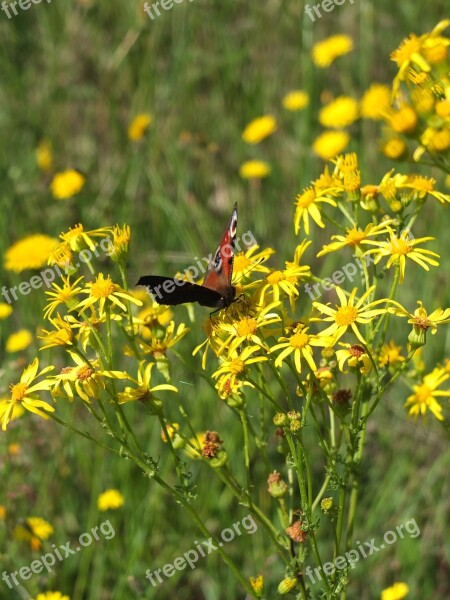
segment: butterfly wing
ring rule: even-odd
[[[231,283],[233,270],[234,252],[234,247],[237,225],[237,203],[235,203],[230,220],[223,234],[220,242],[212,258],[209,263],[202,287],[214,290],[223,298],[222,306],[227,306],[233,301],[235,294],[235,290]]]
[[[222,301],[222,297],[220,293],[214,290],[179,279],[161,276],[144,276],[139,279],[137,285],[145,286],[152,295],[157,303],[165,305],[177,305],[192,302],[198,302],[200,305],[215,308],[220,306]]]

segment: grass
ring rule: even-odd
[[[390,82],[395,71],[388,54],[411,32],[427,32],[445,15],[437,3],[412,1],[345,4],[312,24],[299,3],[290,1],[208,3],[204,0],[179,4],[153,21],[143,15],[140,1],[76,2],[34,5],[11,20],[0,14],[0,129],[0,173],[1,177],[0,254],[24,235],[41,231],[54,237],[80,221],[87,229],[127,222],[132,227],[133,243],[128,272],[130,286],[144,273],[171,273],[190,264],[192,256],[206,256],[215,246],[235,200],[239,205],[239,231],[252,230],[261,247],[275,246],[280,267],[290,257],[295,240],[292,224],[293,198],[322,170],[322,162],[310,153],[311,142],[318,133],[317,108],[329,95],[360,95],[372,80]],[[172,598],[215,600],[245,596],[217,554],[209,556],[194,571],[184,570],[154,590],[145,578],[145,571],[159,569],[190,549],[199,535],[179,506],[130,464],[44,420],[27,418],[0,435],[1,504],[7,506],[7,521],[0,528],[0,565],[9,572],[30,564],[36,555],[10,535],[13,525],[31,515],[42,516],[55,527],[50,543],[63,544],[109,518],[117,534],[62,562],[52,574],[43,573],[11,591],[0,581],[0,598],[27,599],[46,589],[59,589],[75,600]],[[449,596],[447,514],[449,452],[438,424],[415,425],[406,420],[402,405],[408,391],[399,384],[379,408],[370,430],[356,540],[368,540],[413,517],[421,528],[420,545],[404,539],[358,565],[348,597],[371,600],[395,580],[408,581],[411,596],[443,600]],[[230,463],[241,456],[240,426],[202,375],[199,358],[190,357],[192,348],[203,340],[202,309],[195,309],[196,321],[173,362],[172,380],[179,386],[181,403],[189,409],[199,430],[228,431]],[[34,293],[15,303],[12,318],[1,322],[2,392],[36,353],[37,341],[21,355],[5,355],[4,342],[10,332],[25,327],[35,333],[45,301],[42,293]],[[191,475],[198,492],[195,505],[216,533],[247,514],[207,472],[194,464]],[[48,180],[36,167],[35,148],[43,137],[52,141],[57,169],[76,167],[87,175],[87,185],[76,199],[58,202],[50,196]],[[283,572],[259,530],[254,535],[235,539],[228,548],[249,577],[264,569],[267,579],[280,580]],[[341,67],[319,72],[311,63],[309,51],[315,41],[342,31],[354,37],[356,52],[342,59]],[[417,285],[402,291],[402,301],[412,308],[420,286],[425,305],[448,306],[448,257],[443,255],[440,270],[428,276],[416,269]],[[376,127],[365,123],[353,128],[351,150],[358,150],[366,178],[376,181],[393,165],[377,152]],[[251,149],[240,139],[243,128],[254,116],[275,113],[280,130],[260,146]],[[238,177],[239,164],[254,156],[271,162],[273,174],[259,186],[250,185]],[[141,419],[135,406],[129,410],[138,435],[155,457],[164,454],[159,428]],[[148,136],[136,146],[127,139],[127,124],[140,111],[149,111],[155,117]],[[285,92],[301,87],[311,95],[311,106],[302,113],[286,113],[280,104]],[[97,511],[97,495],[109,486],[120,489],[126,499],[123,508],[106,514]],[[446,239],[448,225],[430,209],[414,234]],[[448,352],[448,334],[433,337],[427,347],[427,368]],[[262,506],[268,509],[265,465],[252,464]],[[284,465],[273,436],[266,440],[273,465]],[[11,287],[28,278],[2,270],[2,284]],[[316,229],[315,252],[329,238]],[[172,465],[161,459],[161,473],[170,478]],[[7,453],[11,443],[21,444],[18,457]],[[75,404],[65,408],[67,415],[81,416]],[[176,311],[177,322],[188,318],[185,307]],[[48,363],[60,360],[57,352],[47,352]],[[327,261],[327,274],[341,266]],[[85,430],[96,431],[87,421]]]

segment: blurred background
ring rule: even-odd
[[[332,99],[343,94],[359,99],[373,81],[390,85],[397,69],[388,56],[408,34],[429,32],[444,15],[444,2],[348,1],[313,22],[304,12],[304,3],[291,0],[267,0],[263,2],[187,0],[151,19],[137,0],[85,0],[32,4],[26,11],[17,6],[17,16],[7,0],[0,14],[0,254],[26,235],[45,234],[53,238],[80,222],[88,230],[127,222],[133,231],[128,283],[132,286],[141,274],[172,274],[213,251],[236,200],[239,207],[239,232],[251,230],[261,247],[275,247],[274,266],[290,260],[297,242],[293,228],[294,197],[323,171],[324,161],[312,152],[312,143],[322,130],[317,111]],[[199,535],[180,508],[134,467],[60,428],[29,415],[0,434],[0,570],[10,572],[29,563],[53,543],[60,545],[109,518],[117,533],[112,540],[99,542],[61,563],[52,574],[43,573],[11,591],[0,580],[0,599],[28,599],[47,589],[57,589],[74,600],[154,598],[208,599],[243,598],[244,594],[217,555],[211,555],[195,569],[178,573],[155,590],[145,578],[145,569],[154,571],[190,549]],[[407,391],[397,386],[386,404],[378,408],[368,444],[367,473],[357,534],[362,542],[414,517],[421,529],[420,545],[407,538],[359,564],[347,598],[371,600],[396,579],[409,582],[411,598],[442,600],[450,597],[449,479],[449,453],[438,423],[416,424],[406,419],[403,404]],[[9,384],[36,353],[36,335],[45,301],[44,295],[35,291],[14,304],[12,316],[1,322],[1,394],[7,396]],[[174,380],[189,407],[195,406],[198,430],[239,428],[200,376],[200,358],[190,356],[193,347],[203,339],[203,309],[196,309],[197,321],[184,345],[187,364],[174,361]],[[379,152],[380,125],[363,119],[351,125],[348,151],[358,151],[364,181],[375,183],[395,164]],[[219,531],[247,514],[201,469],[192,473],[198,489],[197,510],[209,516],[210,531]],[[258,532],[230,543],[229,551],[251,577],[264,570],[281,579],[282,569]],[[419,288],[424,305],[448,306],[448,259],[445,255],[432,277],[417,269],[417,286],[402,291],[402,300],[413,309]],[[355,49],[325,70],[317,68],[310,57],[314,43],[337,33],[352,37]],[[12,534],[17,523],[30,516],[43,517],[55,530],[38,553]],[[57,200],[50,186],[54,173],[68,169],[80,170],[86,183],[73,198]],[[249,145],[241,138],[245,126],[256,117],[268,114],[275,116],[278,130],[261,144]],[[414,233],[448,240],[448,226],[431,203]],[[107,488],[118,488],[125,499],[122,507],[106,513],[98,512],[97,496]],[[156,457],[162,446],[159,429],[138,419],[138,431]],[[265,161],[271,168],[267,178],[243,178],[240,166],[247,160]],[[287,110],[282,99],[292,90],[304,90],[310,101],[300,110]],[[427,346],[427,368],[444,355],[446,338],[441,334]],[[30,278],[33,272],[16,273],[1,266],[1,284],[8,288]],[[6,348],[8,336],[25,328],[32,336],[26,348]],[[133,135],[129,125],[139,115],[148,114],[144,135]],[[319,229],[309,261],[328,239]],[[230,456],[240,451],[239,438],[229,449]],[[179,321],[187,318],[186,307],[178,308]],[[163,473],[171,472],[170,462],[160,465]],[[442,190],[444,178],[434,173]],[[51,365],[55,351],[44,358]],[[261,504],[269,503],[261,489]]]

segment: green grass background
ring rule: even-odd
[[[252,230],[260,245],[277,249],[272,265],[292,257],[296,242],[293,230],[293,199],[324,167],[313,157],[309,146],[320,130],[316,114],[326,94],[360,96],[372,81],[390,82],[396,71],[388,55],[407,34],[429,31],[444,15],[444,2],[348,1],[313,24],[303,13],[303,3],[290,0],[258,2],[198,0],[177,5],[153,21],[143,14],[140,1],[64,1],[35,5],[10,20],[0,13],[0,252],[26,234],[42,232],[55,236],[81,221],[86,229],[127,222],[132,227],[133,241],[129,267],[130,284],[144,273],[172,273],[213,250],[235,200],[239,206],[239,231]],[[0,503],[7,507],[8,519],[0,528],[0,571],[17,569],[34,559],[27,547],[11,538],[11,524],[32,514],[46,518],[56,529],[49,543],[62,544],[109,518],[117,533],[113,540],[100,542],[61,563],[52,576],[34,576],[23,588],[10,591],[0,581],[0,599],[25,599],[47,589],[59,589],[73,600],[173,598],[203,600],[245,597],[217,555],[210,555],[195,571],[184,570],[154,590],[144,576],[147,568],[153,571],[190,549],[199,535],[182,510],[133,467],[48,422],[27,418],[0,435]],[[400,383],[378,409],[369,433],[357,533],[359,541],[376,537],[413,517],[422,531],[419,539],[402,541],[358,564],[348,599],[372,600],[393,581],[407,581],[411,598],[444,600],[450,596],[449,479],[449,454],[442,431],[432,418],[416,425],[406,419],[403,404],[408,390]],[[181,399],[199,428],[226,432],[230,463],[241,464],[241,431],[237,420],[201,377],[199,359],[190,357],[191,348],[202,339],[202,309],[196,309],[198,319],[181,349],[187,364],[174,359],[173,374]],[[401,299],[411,310],[419,297],[433,307],[448,305],[448,229],[442,208],[429,204],[414,233],[438,238],[442,265],[428,274],[417,268],[401,292]],[[198,490],[196,505],[212,532],[219,532],[247,514],[206,471],[193,464],[192,479]],[[44,304],[43,294],[34,293],[15,304],[13,316],[1,325],[1,384],[3,393],[36,351],[36,345],[20,356],[4,355],[4,340],[10,332],[23,327],[36,331]],[[75,167],[87,174],[87,184],[79,197],[57,203],[35,163],[35,147],[43,137],[52,140],[56,169]],[[264,572],[269,582],[281,581],[284,573],[260,531],[235,539],[227,548],[248,576]],[[376,183],[392,165],[379,155],[376,125],[365,123],[353,126],[351,149],[359,152],[364,182]],[[320,72],[312,64],[309,51],[313,43],[333,33],[348,33],[355,40],[355,52]],[[242,128],[253,118],[267,112],[277,115],[279,132],[255,148],[241,141]],[[154,457],[161,455],[161,472],[170,478],[172,470],[155,424],[141,420],[136,407],[130,407],[138,434]],[[273,174],[258,189],[238,177],[239,164],[253,157],[270,161]],[[141,110],[155,116],[148,136],[138,145],[127,140],[127,124]],[[123,509],[105,514],[96,512],[97,495],[108,487],[118,487],[126,498]],[[307,91],[312,99],[308,110],[289,114],[280,103],[285,93],[298,87]],[[444,331],[427,345],[425,359],[429,369],[444,356],[447,339]],[[254,493],[270,512],[263,464],[252,467],[261,488]],[[27,278],[2,271],[2,285],[9,287]],[[273,437],[268,440],[274,467],[283,468]],[[18,441],[23,449],[18,458],[7,457],[7,444]],[[318,251],[329,233],[315,230],[314,250]],[[340,258],[327,264],[327,274],[339,266]],[[178,320],[187,319],[185,307],[176,310]],[[78,408],[69,407],[77,420],[85,417]],[[49,352],[48,361],[58,361],[57,353]]]

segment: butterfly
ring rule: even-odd
[[[137,285],[145,286],[158,304],[169,305],[177,305],[192,302],[197,302],[202,306],[218,309],[229,307],[235,300],[236,290],[231,284],[233,270],[234,252],[234,247],[237,225],[237,204],[235,203],[229,222],[223,234],[220,242],[208,265],[202,286],[180,279],[154,275],[144,276],[139,279]]]

